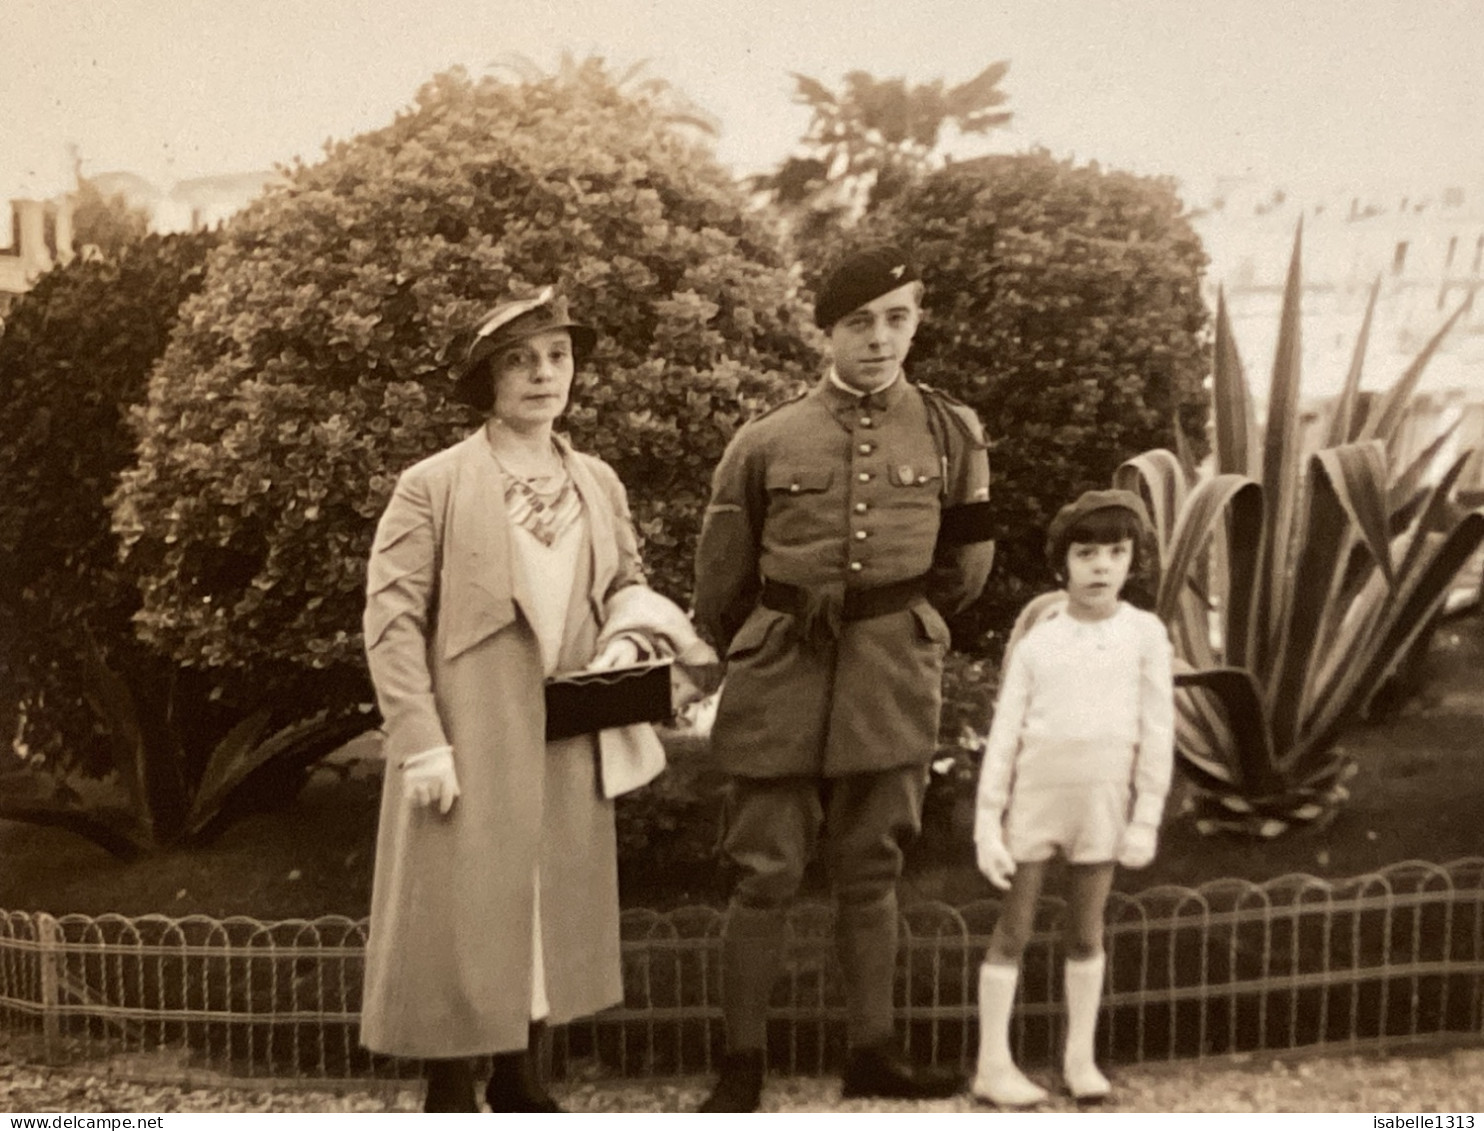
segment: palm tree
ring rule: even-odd
[[[787,157],[774,172],[753,179],[750,186],[791,215],[802,236],[840,221],[848,222],[897,194],[912,181],[943,162],[940,150],[945,128],[951,124],[960,135],[983,134],[1009,123],[1012,113],[999,109],[1010,97],[999,86],[1010,64],[998,60],[964,83],[946,88],[942,79],[910,86],[903,78],[878,79],[863,71],[850,71],[838,92],[815,79],[795,72],[795,101],[810,108],[812,116],[799,153]]]
[[[720,135],[720,120],[667,80],[647,74],[648,60],[639,60],[610,80],[615,88],[628,97],[648,103],[658,111],[666,124],[684,131],[688,130],[706,139],[714,139]],[[601,56],[589,55],[579,59],[568,51],[562,51],[556,70],[547,70],[528,57],[518,52],[505,52],[485,66],[490,73],[507,72],[523,83],[537,83],[554,79],[563,84],[575,84],[595,72],[607,73],[607,63]]]

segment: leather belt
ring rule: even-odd
[[[925,577],[919,576],[872,588],[845,591],[839,615],[842,621],[867,620],[906,609],[925,595]],[[806,588],[765,578],[758,603],[770,609],[799,617],[807,617],[823,602]]]

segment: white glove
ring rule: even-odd
[[[641,657],[639,643],[631,634],[621,634],[612,638],[589,663],[586,670],[593,671],[601,671],[636,664]]]
[[[436,804],[440,813],[446,816],[461,792],[455,770],[452,746],[440,746],[409,757],[402,762],[405,800],[412,806],[430,807]]]
[[[1001,834],[996,829],[983,831],[976,838],[977,861],[979,869],[993,885],[1003,890],[1009,890],[1012,878],[1016,870],[1016,865],[1004,842]]]
[[[1156,850],[1158,830],[1154,826],[1141,823],[1133,823],[1126,828],[1119,848],[1118,863],[1126,868],[1137,869],[1145,867],[1152,861]]]

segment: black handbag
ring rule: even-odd
[[[663,659],[600,671],[578,671],[554,675],[545,681],[546,739],[550,741],[641,722],[664,722],[674,717],[671,686],[671,659]]]

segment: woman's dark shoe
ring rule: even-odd
[[[556,1113],[565,1111],[547,1091],[538,1066],[545,1036],[545,1024],[533,1023],[529,1029],[527,1049],[496,1054],[492,1058],[492,1071],[485,1090],[485,1097],[491,1112],[524,1113]]]
[[[451,1113],[475,1113],[480,1110],[475,1100],[474,1073],[467,1059],[435,1059],[424,1062],[424,1073],[427,1083],[423,1108],[424,1112]]]
[[[850,1052],[842,1082],[842,1099],[869,1097],[916,1100],[949,1098],[962,1090],[965,1082],[962,1074],[949,1069],[914,1066],[898,1053],[889,1041],[854,1049]]]
[[[729,1053],[723,1059],[717,1084],[697,1110],[704,1113],[735,1113],[756,1112],[760,1104],[764,1073],[764,1052],[760,1049],[745,1049]]]

